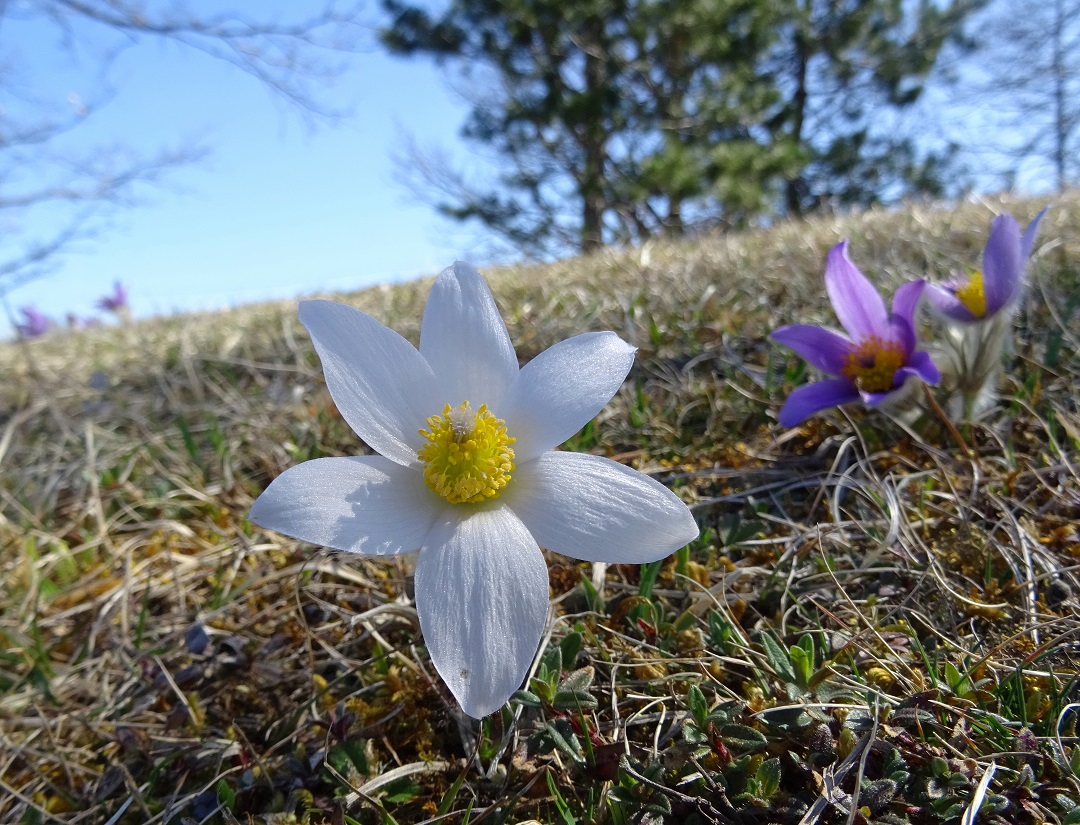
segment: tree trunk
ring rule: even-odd
[[[1066,186],[1067,170],[1066,148],[1069,135],[1069,129],[1066,120],[1065,101],[1066,87],[1068,80],[1066,71],[1063,41],[1065,37],[1064,0],[1056,0],[1054,8],[1053,57],[1053,75],[1051,80],[1054,90],[1055,123],[1054,140],[1054,160],[1056,175],[1057,192],[1063,192]]]
[[[606,154],[606,139],[604,119],[604,107],[601,103],[605,82],[603,60],[603,21],[597,20],[589,33],[588,41],[583,44],[585,56],[584,76],[585,92],[592,105],[588,107],[590,114],[582,125],[583,147],[585,157],[580,189],[582,200],[581,252],[586,254],[597,250],[603,246],[603,223],[606,206],[604,195],[604,181]]]
[[[806,105],[808,100],[807,77],[808,57],[804,35],[800,32],[795,35],[795,89],[792,101],[793,108],[791,138],[797,147],[802,145]],[[786,183],[786,203],[789,216],[800,216],[803,211],[802,196],[805,188],[804,181],[798,175]]]

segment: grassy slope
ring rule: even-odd
[[[53,337],[0,352],[0,820],[73,822],[298,821],[423,822],[634,821],[769,822],[958,822],[990,763],[997,765],[980,822],[1065,820],[1080,794],[1072,753],[1077,668],[1072,652],[1080,629],[1079,518],[1080,194],[1060,199],[1042,225],[1039,257],[998,413],[966,433],[979,455],[967,460],[933,420],[917,435],[875,414],[835,411],[791,432],[777,427],[773,413],[801,369],[764,338],[779,323],[830,320],[821,269],[827,247],[847,235],[855,262],[882,285],[977,264],[992,212],[1009,207],[1025,222],[1039,205],[995,202],[790,223],[759,232],[486,273],[522,358],[586,329],[614,329],[640,348],[636,367],[615,401],[568,446],[621,458],[680,491],[706,530],[688,553],[657,568],[610,568],[601,593],[589,592],[589,565],[550,558],[556,617],[531,698],[478,727],[459,716],[424,653],[409,593],[409,565],[331,556],[249,525],[245,512],[272,477],[300,460],[361,450],[334,408],[292,302]],[[427,283],[361,291],[346,298],[415,341]]]

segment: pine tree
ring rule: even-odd
[[[573,4],[548,0],[455,0],[443,15],[434,19],[423,8],[385,0],[394,21],[382,37],[392,51],[457,61],[476,79],[487,78],[490,94],[476,94],[463,137],[491,149],[506,161],[494,186],[476,189],[441,167],[434,176],[446,197],[439,205],[443,213],[459,219],[476,219],[526,254],[543,254],[570,247],[587,253],[603,244],[639,241],[660,233],[680,234],[698,223],[737,222],[766,208],[783,175],[802,165],[796,149],[761,141],[768,136],[761,123],[776,114],[780,96],[754,76],[754,66],[775,37],[757,0],[689,0],[674,5],[657,0],[584,0]]]
[[[384,43],[397,54],[430,56],[461,68],[473,82],[472,109],[463,136],[503,161],[497,180],[480,187],[441,165],[416,165],[426,171],[420,186],[439,190],[441,212],[461,220],[475,219],[524,254],[541,255],[572,249],[588,252],[604,244],[639,242],[661,233],[678,235],[705,226],[736,226],[777,214],[799,214],[823,205],[866,204],[941,187],[941,160],[893,127],[894,115],[916,100],[944,42],[957,38],[971,0],[947,3],[903,0],[630,0],[454,0],[437,18],[407,0],[382,0],[393,21],[383,33]]]
[[[942,194],[952,152],[935,152],[922,145],[916,134],[902,128],[901,115],[920,98],[928,77],[946,42],[965,48],[962,24],[984,0],[956,0],[946,3],[921,0],[916,4],[902,0],[789,0],[780,29],[781,37],[770,66],[786,96],[783,116],[773,124],[780,134],[805,149],[809,161],[804,169],[786,183],[785,206],[789,214],[800,214],[821,206],[865,206],[917,193]]]

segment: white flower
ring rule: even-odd
[[[371,555],[389,555],[416,551],[415,598],[421,627],[432,662],[466,713],[478,719],[498,709],[521,683],[541,639],[548,613],[548,577],[541,547],[588,562],[641,563],[660,559],[697,537],[698,529],[687,507],[661,484],[612,460],[590,455],[552,451],[593,418],[617,391],[633,363],[634,349],[610,332],[582,334],[555,345],[520,369],[507,331],[484,280],[471,266],[458,262],[438,276],[423,316],[419,350],[371,317],[345,305],[324,301],[302,301],[299,312],[321,359],[328,388],[347,423],[379,456],[314,459],[287,470],[255,501],[249,518],[260,526],[334,549]]]

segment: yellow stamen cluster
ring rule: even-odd
[[[861,391],[876,393],[886,392],[893,389],[896,371],[904,364],[905,354],[902,345],[892,341],[884,342],[877,336],[872,336],[861,341],[857,347],[850,352],[847,363],[843,369],[843,375],[852,380]]]
[[[983,318],[986,313],[986,298],[983,280],[983,275],[981,271],[975,271],[965,285],[955,291],[956,298],[977,318]]]
[[[424,478],[430,489],[451,503],[478,503],[498,496],[510,480],[514,465],[513,438],[508,436],[504,421],[495,417],[484,404],[474,413],[467,400],[455,409],[446,403],[441,414],[427,418],[428,429],[418,431],[427,442],[417,453],[424,466]]]

